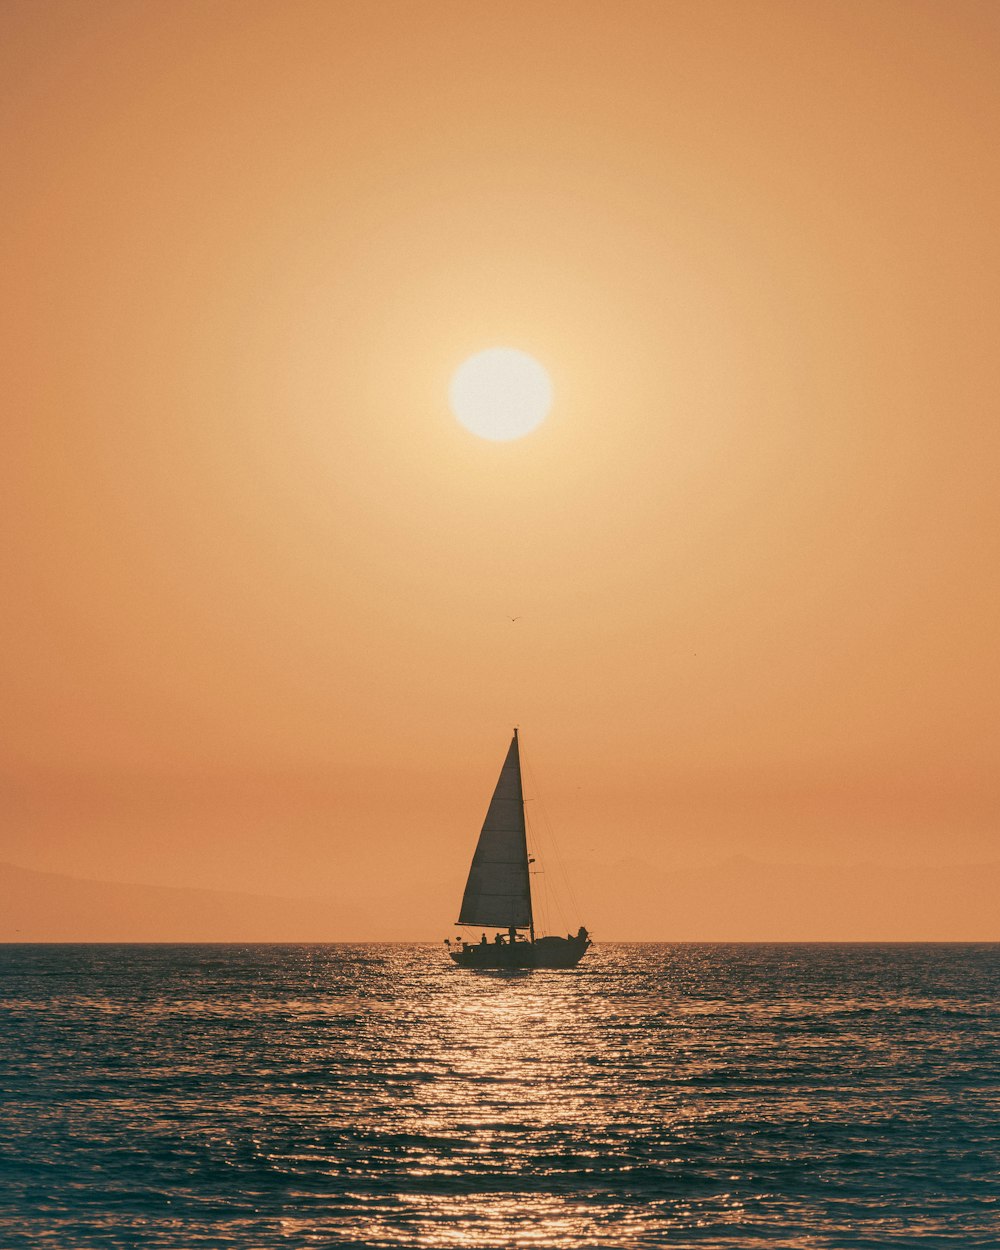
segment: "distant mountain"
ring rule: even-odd
[[[0,864],[0,941],[318,941],[365,936],[370,929],[366,909],[324,902],[200,889],[125,884],[83,879]]]
[[[572,880],[600,881],[599,891],[587,888],[588,924],[597,936],[627,940],[786,941],[1000,940],[1000,864],[924,866],[867,863],[833,866],[760,862],[739,856],[705,868],[662,872],[646,862],[621,860],[603,865],[578,866]]]
[[[928,867],[869,864],[830,866],[767,863],[739,857],[701,868],[665,871],[638,860],[567,864],[581,907],[581,914],[552,920],[555,930],[585,922],[597,940],[706,941],[970,940],[1000,942],[1000,864]],[[359,892],[360,881],[343,897],[304,899],[202,889],[111,883],[0,864],[0,941],[377,941],[439,939],[450,933],[461,885],[453,880],[413,881],[378,895]]]

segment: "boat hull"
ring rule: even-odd
[[[543,937],[533,942],[466,944],[450,951],[451,959],[462,968],[503,970],[544,968],[563,969],[575,967],[591,944],[588,938]]]

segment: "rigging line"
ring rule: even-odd
[[[550,932],[549,925],[549,888],[544,871],[537,869],[533,872],[531,866],[533,860],[536,864],[545,857],[541,854],[538,837],[532,822],[528,821],[527,810],[525,806],[525,825],[529,854],[529,875],[537,881],[541,878],[538,889],[533,891],[534,907],[541,922],[540,929],[543,934]],[[529,879],[529,889],[531,884]]]
[[[567,922],[557,893],[552,887],[548,879],[549,874],[543,871],[538,874],[542,877],[541,889],[539,897],[543,902],[545,913],[545,931],[550,933],[549,924],[553,911],[557,913],[561,927]],[[541,829],[532,824],[531,829],[532,841],[536,849],[536,859],[541,860],[550,859],[542,845],[543,841]],[[530,784],[534,784],[534,778],[530,777]],[[526,801],[537,801],[534,799]]]
[[[552,823],[549,817],[545,804],[542,800],[534,773],[529,762],[526,766],[526,770],[541,817],[541,823],[545,826],[547,839],[551,843],[554,853],[553,858],[558,867],[560,875],[567,891],[569,902],[578,921],[581,913],[574,889],[565,865]],[[557,900],[556,904],[564,924],[565,918]]]
[[[560,892],[556,887],[555,877],[549,880],[550,874],[546,873],[546,880],[545,884],[546,894],[550,901],[552,907],[559,919],[560,929],[568,928],[566,915],[562,903]],[[546,832],[547,851],[552,846],[552,854],[547,853],[545,859],[555,864],[558,853],[553,844],[553,839]],[[544,809],[540,807],[543,817],[544,825]]]
[[[544,803],[540,799],[540,811],[547,830],[547,835],[554,849],[554,860],[576,921],[581,920],[581,909],[555,831],[554,827]]]

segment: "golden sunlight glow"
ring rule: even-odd
[[[1000,3],[732,3],[581,3],[331,2],[211,4],[0,0],[0,324],[3,328],[3,584],[2,710],[15,733],[0,733],[0,942],[440,941],[450,930],[503,741],[518,723],[557,824],[580,913],[600,941],[1000,941],[997,744],[1000,422],[996,419],[1000,176]],[[514,1239],[484,1224],[479,1245],[555,1246],[548,1225]],[[540,910],[562,871],[532,877]],[[531,785],[532,834],[553,840]],[[601,1227],[575,1244],[631,1240]]]
[[[477,436],[495,441],[506,441],[519,438],[533,431],[549,412],[552,402],[552,385],[546,369],[534,358],[521,350],[497,347],[483,351],[469,358],[456,371],[450,384],[450,401],[453,412],[464,427]]]

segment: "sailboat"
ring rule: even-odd
[[[474,853],[457,925],[484,929],[479,942],[447,941],[452,959],[462,967],[477,969],[572,968],[579,962],[591,943],[586,929],[582,925],[575,936],[536,936],[532,906],[530,865],[533,861],[528,855],[518,735],[516,727]],[[498,930],[490,940],[485,929]]]

